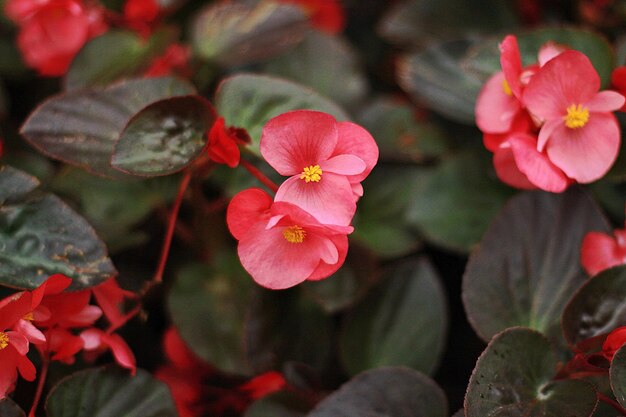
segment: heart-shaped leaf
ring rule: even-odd
[[[426,258],[418,261],[405,262],[387,271],[388,278],[377,287],[371,290],[369,295],[350,312],[340,334],[340,349],[342,362],[348,371],[353,375],[368,369],[383,366],[408,366],[428,374],[435,370],[445,345],[445,337],[447,329],[447,310],[444,291],[434,270]]]
[[[560,319],[569,297],[588,279],[580,265],[580,248],[583,237],[589,230],[605,231],[610,228],[600,210],[590,198],[579,189],[573,188],[562,194],[553,194],[542,192],[527,192],[513,198],[494,220],[477,249],[470,257],[464,276],[463,287],[463,299],[468,319],[479,336],[487,341],[495,334],[509,327],[522,326],[533,328],[543,333],[554,343],[560,347],[564,346],[560,325]]]
[[[562,319],[563,333],[567,342],[573,346],[586,339],[608,333],[619,326],[626,325],[626,267],[616,267],[600,273],[587,281],[572,297],[564,310]]]
[[[16,404],[12,400],[8,398],[4,398],[3,400],[0,400],[0,416],[5,417],[26,417],[25,412]]]
[[[614,355],[610,366],[610,376],[611,386],[617,400],[623,407],[626,407],[626,347],[622,346]]]
[[[82,371],[64,379],[55,387],[51,391],[46,402],[47,417],[171,417],[177,415],[176,409],[168,388],[165,384],[153,378],[148,372],[138,369],[136,375],[132,376],[126,372],[115,368],[101,368]]]
[[[579,380],[553,380],[557,369],[558,361],[548,340],[542,335],[534,330],[523,328],[511,328],[495,336],[479,358],[468,385],[464,407],[466,417],[521,417],[525,416],[540,417],[590,417],[595,408],[597,400],[594,388],[587,383]]]
[[[317,110],[332,114],[338,120],[348,120],[349,116],[337,105],[308,88],[290,81],[268,76],[251,74],[239,74],[226,79],[219,86],[216,95],[215,103],[219,113],[224,117],[227,125],[246,129],[254,143],[254,148],[258,153],[258,145],[263,125],[271,118],[291,110],[304,109]]]
[[[185,96],[166,99],[151,104],[142,110],[132,118],[122,132],[111,159],[111,165],[121,171],[140,176],[157,176],[171,174],[180,170],[189,164],[201,153],[206,143],[206,134],[214,122],[216,117],[211,104],[200,96]]]
[[[4,201],[0,203],[0,283],[12,287],[30,289],[37,287],[52,274],[61,273],[73,278],[73,288],[81,288],[96,285],[117,273],[111,261],[108,257],[105,245],[96,235],[92,227],[78,214],[57,197],[51,194],[32,189],[37,180],[33,178],[29,180],[27,175],[13,169],[0,168],[0,184],[7,185]],[[14,191],[13,195],[7,195],[6,191]]]
[[[72,90],[81,88],[99,86],[103,87],[123,77],[135,76],[138,70],[145,66],[170,43],[177,37],[176,31],[171,28],[165,28],[154,33],[146,40],[133,31],[110,30],[104,34],[93,39],[86,43],[73,60],[64,80],[66,90]]]
[[[192,25],[191,34],[193,48],[200,58],[217,62],[225,66],[236,66],[261,61],[288,49],[302,40],[308,29],[307,17],[299,7],[274,1],[264,0],[257,2],[238,1],[218,2],[208,6],[198,14]]]
[[[28,141],[41,152],[51,157],[85,169],[96,174],[118,178],[126,175],[109,166],[115,145],[124,129],[133,116],[152,103],[175,96],[184,96],[196,93],[194,87],[186,81],[168,77],[163,78],[135,79],[119,83],[103,89],[95,89],[72,91],[58,95],[46,101],[31,114],[22,127],[21,132]]]
[[[448,417],[447,401],[444,392],[431,379],[417,371],[404,368],[391,368],[376,369],[361,373],[346,383],[338,390],[321,401],[306,417],[378,417],[382,416],[405,417]]]

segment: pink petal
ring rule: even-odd
[[[362,197],[364,193],[363,186],[362,187],[361,183],[351,183],[351,186],[356,199],[358,199],[358,197]]]
[[[320,166],[323,172],[330,172],[342,175],[353,175],[355,176],[364,172],[366,168],[365,162],[358,157],[353,155],[344,154],[332,157],[324,162],[320,164]]]
[[[260,143],[260,151],[267,162],[282,175],[289,176],[301,173],[305,167],[318,165],[330,157],[337,143],[338,137],[338,130],[336,121],[333,116],[321,112],[305,110],[298,110],[285,113],[271,119],[263,128]]]
[[[532,136],[528,135],[517,134],[512,136],[509,140],[516,164],[519,169],[528,179],[533,184],[537,187],[546,191],[557,193],[563,192],[569,184],[569,181],[562,171],[552,164],[546,155],[537,151],[536,147],[535,140]]]
[[[93,305],[89,305],[84,307],[81,311],[71,317],[66,323],[74,327],[83,327],[91,325],[102,316],[102,310],[98,307]]]
[[[23,319],[18,321],[15,327],[15,330],[24,335],[30,343],[38,344],[45,343],[46,339],[43,333],[29,321]]]
[[[335,235],[330,237],[336,247],[338,254],[337,262],[331,264],[323,262],[320,262],[314,272],[306,280],[320,280],[328,277],[336,272],[344,263],[348,250],[348,239],[346,235]]]
[[[307,183],[298,176],[291,177],[282,184],[276,194],[275,201],[285,201],[296,205],[312,215],[322,224],[331,224],[343,226],[349,225],[356,210],[356,205],[350,183],[346,177],[329,172],[322,174],[322,179],[318,182],[311,182]]]
[[[379,153],[378,147],[374,139],[369,132],[360,126],[350,122],[338,122],[338,139],[336,147],[332,155],[335,156],[343,154],[353,155],[362,160],[365,164],[365,170],[362,172],[349,177],[350,183],[360,182],[366,178],[378,161]]]
[[[564,124],[563,119],[552,119],[545,122],[541,128],[538,136],[537,143],[536,147],[539,152],[543,152],[546,144],[550,137],[553,133],[555,129]]]
[[[548,42],[541,47],[538,53],[538,57],[539,65],[542,67],[549,61],[560,54],[566,50],[566,48],[554,42]]]
[[[83,348],[86,350],[94,350],[98,348],[102,343],[101,336],[104,333],[95,328],[90,328],[80,333],[80,337],[83,341]]]
[[[615,239],[603,233],[595,232],[588,232],[584,238],[581,247],[581,263],[586,272],[592,277],[602,271],[618,265],[624,264],[626,260],[619,256],[619,248]]]
[[[520,76],[522,72],[522,66],[521,57],[516,37],[513,35],[507,35],[500,44],[500,61],[503,71],[503,75],[506,79],[515,97],[520,98],[521,96],[521,89]]]
[[[229,230],[234,237],[239,240],[246,234],[253,224],[261,220],[267,213],[272,204],[272,199],[267,193],[260,189],[256,188],[253,188],[242,191],[233,197],[227,209],[227,222]]]
[[[286,226],[291,225],[295,219],[298,224],[304,225],[308,228],[313,229],[322,234],[349,234],[353,232],[354,228],[351,226],[346,226],[326,224],[322,224],[313,216],[298,206],[291,203],[281,201],[277,201],[273,205],[271,210],[272,214],[277,214],[273,217],[280,217],[279,222],[274,222],[273,225]],[[269,229],[267,225],[265,229]]]
[[[522,173],[517,166],[510,145],[499,149],[494,153],[493,160],[495,170],[498,177],[501,181],[510,186],[521,189],[536,189],[537,187],[532,184],[528,179],[525,174]]]
[[[86,332],[99,333],[99,337],[102,345],[108,347],[111,351],[117,364],[123,367],[131,370],[133,375],[136,371],[136,363],[134,355],[124,340],[118,334],[108,334],[98,329],[92,328],[85,331]],[[93,335],[89,335],[86,339],[94,339]]]
[[[9,344],[13,346],[17,352],[21,355],[26,355],[29,350],[29,343],[27,338],[22,334],[16,331],[8,331],[6,333],[9,339]]]
[[[484,133],[505,133],[510,129],[514,119],[521,110],[521,104],[515,96],[506,94],[503,88],[504,74],[501,71],[490,78],[483,87],[478,96],[475,109],[476,123],[480,130]]]
[[[592,64],[586,56],[578,51],[569,50],[562,53],[545,64],[531,79],[524,92],[523,101],[531,113],[543,120],[559,118],[566,114],[567,107],[573,104],[584,104],[591,100],[600,89],[600,79]]]
[[[588,183],[599,179],[607,172],[614,162],[618,154],[620,143],[620,132],[617,120],[612,114],[593,113],[584,127],[576,129],[570,129],[562,125],[554,131],[547,146],[547,153],[551,161],[569,177],[581,183]]]
[[[621,94],[610,90],[605,90],[607,91],[602,91],[596,94],[589,102],[585,103],[585,107],[591,112],[610,112],[618,110],[624,105],[625,99]]]

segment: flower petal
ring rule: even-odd
[[[379,151],[378,147],[374,139],[369,132],[360,126],[350,122],[338,122],[338,141],[332,156],[344,154],[353,155],[362,160],[365,164],[365,170],[362,172],[349,177],[350,183],[359,182],[365,179],[369,174],[378,161]]]
[[[554,42],[548,42],[542,46],[539,50],[538,55],[538,61],[540,66],[543,67],[546,63],[566,50],[566,48]]]
[[[599,179],[607,172],[614,162],[618,154],[620,143],[620,132],[617,120],[612,114],[593,113],[584,127],[577,129],[570,129],[563,125],[556,129],[547,145],[547,153],[551,161],[569,177],[581,183],[588,183]]]
[[[27,381],[34,381],[36,377],[36,369],[32,362],[25,356],[19,356],[17,359],[17,366],[20,374],[23,379]]]
[[[336,146],[338,138],[338,130],[336,121],[333,116],[321,112],[305,110],[298,110],[285,113],[271,119],[263,128],[260,143],[260,150],[262,155],[271,166],[282,175],[289,176],[301,173],[306,166],[318,165],[330,157]]]
[[[543,152],[546,144],[550,137],[553,133],[555,129],[564,124],[563,123],[562,119],[552,119],[545,122],[541,128],[538,136],[537,143],[536,147],[539,152]]]
[[[476,103],[475,111],[476,119],[476,124],[483,133],[505,133],[510,129],[514,119],[521,110],[521,103],[515,96],[506,94],[503,85],[505,81],[504,74],[501,71],[490,78],[485,84],[479,94]]]
[[[336,272],[344,263],[348,250],[348,239],[346,235],[335,235],[330,237],[338,253],[338,258],[336,262],[332,264],[320,262],[312,274],[306,279],[312,281],[324,279]]]
[[[522,66],[521,57],[517,40],[514,35],[507,35],[500,44],[500,61],[504,76],[506,79],[513,94],[519,99],[522,93],[521,89],[520,76],[522,72]]]
[[[20,333],[24,335],[30,343],[38,344],[45,343],[46,339],[43,333],[29,321],[22,319],[17,322],[15,326],[15,330]]]
[[[26,355],[29,350],[29,344],[28,339],[24,335],[19,332],[15,331],[9,331],[5,333],[9,339],[9,344],[13,346],[17,352],[21,355]]]
[[[0,350],[0,363],[2,363],[2,368],[0,371],[0,400],[6,397],[6,395],[14,389],[14,385],[17,378],[17,362],[18,356],[14,350],[10,348],[7,348]]]
[[[619,248],[615,239],[603,233],[595,232],[588,232],[584,238],[581,247],[581,263],[586,272],[592,277],[602,271],[618,265],[624,264],[626,260],[621,257]]]
[[[598,93],[588,102],[584,104],[590,112],[610,112],[618,110],[623,106],[626,100],[623,95],[614,91],[606,90]]]
[[[550,161],[545,153],[538,152],[536,147],[535,140],[532,136],[528,135],[517,134],[512,136],[509,140],[516,164],[519,169],[528,179],[535,186],[546,191],[557,193],[563,192],[569,184],[569,180],[560,169],[559,169]]]
[[[498,177],[501,181],[510,186],[521,189],[535,189],[538,188],[529,181],[525,174],[522,173],[518,167],[515,160],[510,146],[504,146],[494,151],[493,161],[495,170]]]
[[[357,156],[347,154],[343,154],[332,157],[319,165],[323,172],[331,172],[342,175],[349,176],[355,176],[364,172],[366,168],[365,162]],[[358,181],[350,181],[354,183]]]
[[[233,197],[227,209],[227,225],[232,235],[239,240],[246,234],[253,224],[261,220],[265,216],[269,216],[268,212],[272,204],[272,198],[263,190],[256,188],[253,188],[242,191]]]

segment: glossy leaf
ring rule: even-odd
[[[227,125],[245,128],[254,142],[254,148],[258,153],[258,144],[263,126],[269,119],[291,110],[302,109],[317,110],[332,114],[337,120],[348,120],[349,116],[337,105],[307,87],[283,79],[261,75],[249,74],[239,74],[226,79],[221,83],[216,94],[215,103],[219,114],[224,117]]]
[[[435,2],[415,0],[405,0],[396,4],[385,14],[378,27],[379,33],[385,38],[395,43],[406,44],[419,44],[431,38],[442,39],[449,39],[473,32],[508,30],[515,25],[516,20],[513,8],[510,3],[497,0],[443,0]]]
[[[22,127],[21,132],[28,141],[41,152],[51,157],[85,169],[96,174],[118,178],[124,175],[110,166],[110,158],[121,133],[134,115],[150,104],[170,97],[189,95],[195,92],[193,85],[178,79],[165,77],[161,78],[127,80],[103,89],[96,89],[72,91],[58,95],[46,101],[31,114]]]
[[[192,25],[191,34],[193,48],[201,59],[214,61],[225,66],[236,66],[264,60],[289,48],[301,41],[308,30],[307,17],[299,7],[268,0],[262,0],[255,4],[239,0],[223,3],[214,3],[208,6],[198,14]]]
[[[346,383],[338,390],[321,401],[306,417],[378,417],[382,416],[405,417],[448,417],[447,402],[444,392],[428,377],[416,371],[405,368],[395,368],[391,367],[376,369],[361,373]]]
[[[626,407],[626,348],[622,347],[614,354],[610,367],[610,376],[611,386],[617,400],[623,407]]]
[[[431,375],[436,368],[444,348],[448,322],[445,295],[437,274],[426,258],[418,261],[409,261],[387,270],[383,275],[387,277],[380,285],[370,291],[369,296],[349,312],[340,335],[340,347],[341,359],[348,372],[353,375],[368,369],[383,366],[407,366]]]
[[[367,93],[368,87],[364,72],[359,63],[357,56],[349,43],[340,37],[333,36],[316,31],[311,31],[303,41],[291,50],[268,62],[264,67],[266,72],[298,82],[311,87],[316,91],[342,105],[347,106],[357,104]]]
[[[479,241],[491,221],[512,191],[490,176],[491,162],[480,156],[468,153],[463,153],[448,158],[433,170],[417,189],[413,190],[408,210],[408,221],[423,233],[426,239],[444,247],[461,252],[467,252]]]
[[[24,411],[15,403],[9,398],[5,398],[2,400],[0,400],[0,416],[5,417],[25,417],[26,415]]]
[[[85,219],[75,212],[55,195],[31,189],[36,179],[24,181],[26,174],[10,169],[1,169],[0,174],[0,183],[9,185],[8,189],[16,192],[12,195],[5,195],[5,200],[0,205],[0,283],[11,287],[30,289],[37,287],[51,274],[62,273],[74,279],[73,288],[81,288],[96,285],[117,273],[109,257],[105,246]],[[18,178],[13,183],[10,178]]]
[[[243,348],[244,324],[250,301],[253,284],[245,272],[234,265],[233,260],[229,258],[231,264],[219,269],[200,264],[188,265],[178,273],[176,282],[169,295],[168,302],[172,320],[186,344],[201,358],[227,372],[242,373],[249,373]]]
[[[563,346],[560,324],[561,315],[570,296],[588,279],[580,265],[580,248],[583,237],[589,230],[606,231],[610,228],[600,210],[590,198],[579,189],[573,188],[562,194],[553,194],[542,192],[527,192],[512,198],[491,224],[480,245],[472,254],[467,265],[463,282],[463,299],[468,319],[480,337],[487,342],[495,334],[509,327],[516,326],[530,327],[543,333],[558,346]]]
[[[397,76],[400,86],[416,100],[424,104],[433,110],[457,122],[469,124],[474,124],[474,112],[475,100],[487,77],[482,75],[465,71],[461,63],[471,48],[479,44],[480,39],[462,39],[464,40],[446,41],[434,43],[424,49],[410,55],[400,58],[397,68]]]
[[[125,371],[114,368],[98,368],[79,372],[64,379],[51,391],[46,402],[47,417],[170,417],[178,415],[169,391],[166,385],[155,379],[146,371],[138,369],[136,376],[131,376]]]
[[[620,326],[626,325],[626,267],[617,267],[603,272],[585,282],[583,286],[572,296],[563,313],[562,322],[564,335],[567,342],[573,346],[586,339],[607,333]]]
[[[543,28],[517,34],[520,51],[524,65],[536,64],[538,52],[543,45],[549,42],[554,42],[565,47],[581,51],[588,56],[600,76],[605,87],[609,85],[611,72],[615,64],[613,49],[604,37],[595,32],[578,28],[553,28]],[[479,44],[468,55],[463,65],[466,71],[480,73],[487,77],[500,70],[500,55],[498,43],[502,41],[502,37],[488,39]]]
[[[102,35],[95,38],[86,43],[73,60],[64,80],[66,90],[72,90],[81,88],[98,86],[103,87],[123,77],[129,77],[137,75],[137,71],[146,66],[170,43],[176,38],[175,30],[167,28],[158,31],[148,38],[144,39],[134,32],[118,30],[111,30]]]
[[[185,96],[166,99],[151,104],[142,110],[132,118],[122,132],[111,159],[111,165],[121,171],[140,176],[158,176],[171,174],[180,170],[191,163],[203,150],[207,141],[206,134],[214,122],[216,117],[211,104],[200,96]]]
[[[464,408],[466,417],[590,417],[596,406],[596,392],[592,386],[580,380],[569,379],[553,381],[558,364],[558,360],[548,340],[538,332],[524,328],[511,328],[495,336],[479,358],[470,379],[466,395]]]

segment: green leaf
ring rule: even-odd
[[[608,333],[619,326],[626,325],[626,267],[621,266],[602,272],[588,281],[572,296],[565,309],[562,316],[563,333],[567,342],[573,346],[586,339]]]
[[[548,340],[538,332],[523,328],[511,328],[495,336],[479,358],[470,379],[465,399],[465,417],[589,417],[593,412],[597,402],[595,389],[587,383],[579,380],[567,380],[553,381],[558,364],[558,360]]]
[[[0,416],[5,417],[25,417],[26,415],[24,411],[15,403],[9,398],[5,398],[0,401]]]
[[[131,376],[125,371],[114,368],[98,368],[79,372],[62,380],[57,386],[52,389],[46,402],[47,417],[171,417],[177,415],[176,409],[168,388],[165,384],[155,379],[146,371],[138,369],[136,376]]]
[[[610,76],[615,64],[614,52],[612,46],[602,35],[588,30],[577,28],[543,28],[517,34],[521,57],[524,65],[536,64],[538,53],[541,47],[548,42],[555,42],[568,48],[577,50],[584,53],[591,61],[601,77],[603,86],[607,87],[610,83]],[[466,71],[480,73],[487,77],[501,70],[500,63],[500,55],[498,44],[502,41],[503,36],[486,40],[475,47],[467,57],[463,64]]]
[[[121,171],[140,176],[159,176],[175,173],[191,163],[203,150],[207,141],[206,134],[214,122],[216,117],[211,104],[200,96],[184,96],[166,99],[151,104],[142,110],[132,118],[122,132],[111,158],[111,165]]]
[[[238,66],[264,60],[289,48],[301,41],[308,30],[308,18],[299,7],[274,1],[262,0],[256,3],[237,1],[214,3],[199,12],[191,27],[191,40],[194,51],[202,59],[214,61],[224,66]]]
[[[361,373],[346,383],[338,390],[321,401],[307,417],[378,417],[382,416],[405,417],[448,417],[447,401],[444,392],[428,377],[416,371],[404,368],[380,368]]]
[[[291,50],[284,54],[267,62],[263,71],[298,82],[311,87],[316,91],[344,106],[356,105],[367,93],[368,87],[366,77],[355,52],[347,41],[339,37],[326,34],[316,31],[311,31],[303,41]]]
[[[487,31],[493,32],[497,30],[510,30],[517,22],[514,10],[510,3],[497,0],[447,0],[435,1],[410,0],[396,3],[383,18],[378,26],[378,31],[384,38],[396,43],[418,44],[431,38],[444,39],[449,39],[475,32],[481,33]]]
[[[420,230],[428,240],[447,248],[466,253],[479,241],[492,219],[513,191],[490,176],[491,162],[481,156],[465,153],[450,157],[441,163],[424,182],[423,186],[413,192],[408,214],[408,221]]]
[[[418,162],[428,162],[429,159],[441,156],[448,150],[448,140],[440,128],[428,120],[419,120],[413,107],[393,97],[382,96],[373,100],[369,104],[357,117],[358,123],[368,130],[376,140],[382,160],[393,160]]]
[[[540,331],[559,347],[564,346],[560,324],[560,320],[568,298],[588,279],[580,265],[580,247],[584,235],[591,230],[605,231],[610,228],[600,210],[590,198],[579,189],[573,188],[562,194],[553,194],[542,192],[526,192],[513,198],[494,220],[477,249],[470,257],[463,280],[463,299],[468,319],[479,336],[486,341],[499,332],[511,326],[526,326]]]
[[[158,31],[145,40],[135,32],[119,30],[111,30],[87,42],[75,57],[65,77],[65,90],[72,90],[81,88],[98,86],[103,87],[123,77],[138,75],[137,71],[146,66],[177,37],[176,31],[171,28],[166,28]]]
[[[229,258],[230,263],[218,269],[201,264],[188,265],[178,272],[176,282],[169,295],[168,304],[173,323],[189,347],[201,358],[227,372],[241,373],[245,374],[250,373],[243,348],[244,325],[249,306],[253,284],[245,272],[236,264],[237,260]]]
[[[164,77],[147,79],[134,79],[112,85],[104,89],[93,89],[67,92],[56,96],[46,101],[35,110],[22,126],[21,133],[39,151],[51,157],[85,169],[96,174],[115,178],[126,177],[122,172],[110,167],[110,161],[115,145],[123,131],[133,116],[149,105],[160,100],[177,96],[185,96],[195,93],[194,86],[176,78]]]
[[[384,273],[389,276],[382,284],[370,291],[369,296],[349,312],[340,335],[340,349],[341,359],[348,372],[353,375],[365,370],[377,367],[403,365],[430,374],[436,369],[445,346],[445,338],[448,324],[445,294],[438,277],[430,263],[425,258],[418,261],[404,262]]]
[[[611,386],[617,400],[623,407],[626,407],[626,347],[622,346],[614,355],[610,366],[610,376]]]
[[[5,165],[0,165],[0,205],[10,198],[13,199],[17,199],[27,194],[37,188],[40,184],[38,179],[27,174],[21,171]]]
[[[297,396],[296,394],[288,391],[283,391],[263,398],[254,402],[246,411],[244,417],[304,417],[306,413],[307,408]]]
[[[418,52],[400,58],[397,68],[397,76],[400,86],[416,100],[424,104],[429,108],[457,122],[474,125],[474,110],[476,98],[486,80],[486,76],[468,72],[462,66],[463,60],[471,49],[480,43],[480,39],[463,39],[460,40],[437,42]]]
[[[226,79],[219,86],[216,95],[215,103],[219,113],[224,117],[227,125],[246,129],[254,143],[254,150],[258,153],[258,146],[263,125],[272,118],[288,111],[300,109],[309,109],[329,113],[339,120],[348,120],[349,116],[337,105],[307,87],[283,79],[261,75],[249,74],[239,74]]]
[[[301,296],[299,288],[295,288],[290,290],[274,291],[259,289],[252,301],[245,328],[246,334],[244,341],[248,360],[254,371],[258,373],[280,368],[283,363],[290,361],[298,361],[311,366],[318,370],[324,370],[329,366],[331,358],[332,338],[331,340],[332,320],[317,305],[307,298]]]
[[[26,175],[16,170],[0,168],[0,184],[8,185],[8,190],[15,193],[5,195],[4,201],[0,205],[0,283],[12,287],[30,289],[37,287],[49,276],[56,273],[61,273],[73,278],[73,288],[82,288],[96,285],[117,273],[111,261],[108,257],[106,247],[86,220],[74,211],[56,196],[33,189],[36,180],[25,180]]]

